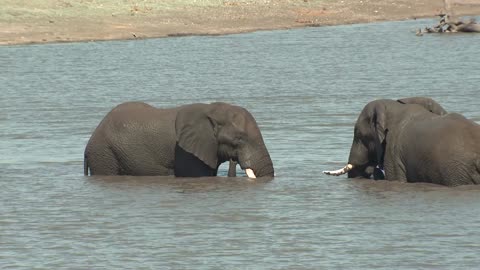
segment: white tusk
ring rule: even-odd
[[[245,170],[246,173],[249,178],[255,179],[256,177],[252,169],[249,168]]]
[[[353,166],[352,164],[347,164],[346,166],[341,169],[332,171],[323,171],[324,174],[336,176],[342,175],[346,173],[351,170],[352,170]]]

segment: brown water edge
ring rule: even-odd
[[[89,8],[77,9],[72,4],[64,5],[69,1],[50,0],[50,2],[64,3],[45,7],[39,12],[32,12],[25,15],[10,6],[8,0],[0,12],[0,45],[25,44],[38,43],[150,38],[192,35],[220,35],[249,32],[261,30],[289,29],[302,27],[347,24],[394,20],[402,20],[435,16],[444,10],[444,0],[401,0],[397,1],[387,0],[347,0],[341,1],[319,0],[233,1],[224,1],[220,4],[211,4],[206,6],[187,4],[176,5],[168,8],[163,7],[133,6],[125,9],[104,7],[101,11]],[[471,15],[480,14],[480,2],[453,0],[451,6],[456,15]],[[35,10],[37,1],[26,4],[20,8]]]

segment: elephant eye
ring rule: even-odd
[[[237,146],[238,145],[242,144],[243,140],[241,137],[235,137],[233,141],[233,144]]]

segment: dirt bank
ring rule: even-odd
[[[51,42],[145,38],[184,35],[222,34],[246,32],[258,30],[283,29],[311,26],[346,24],[387,20],[401,20],[422,17],[433,17],[444,9],[444,0],[298,0],[171,0],[167,1],[149,0],[20,0],[3,0],[0,9],[0,45]],[[480,14],[480,0],[451,0],[448,5],[459,15],[471,15]]]

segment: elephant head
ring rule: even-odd
[[[238,162],[241,168],[246,170],[247,175],[251,178],[274,175],[274,168],[268,151],[263,140],[260,130],[253,116],[244,108],[224,103],[219,102],[210,104],[195,104],[184,106],[178,111],[175,123],[177,145],[185,151],[193,155],[213,170],[216,170],[220,164],[228,160]]]
[[[416,111],[423,111],[425,109],[435,114],[442,115],[448,113],[437,102],[432,99],[423,97],[413,97],[396,100],[376,100],[369,103],[363,109],[358,118],[354,128],[354,136],[347,165],[341,169],[333,171],[324,171],[325,174],[334,175],[341,175],[347,173],[349,178],[370,178],[373,174],[376,179],[383,177],[383,172],[379,172],[383,169],[387,140],[386,140],[390,127],[398,126],[401,120],[406,117],[408,113]],[[412,110],[402,110],[403,104],[416,104],[422,106]]]

